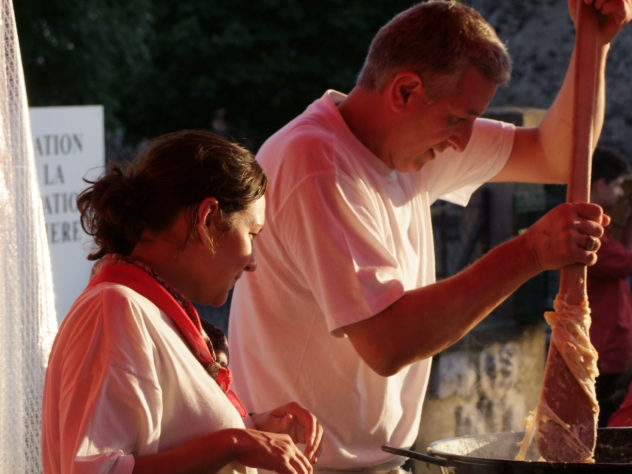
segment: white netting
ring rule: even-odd
[[[0,43],[0,223],[0,473],[41,473],[40,449],[41,401],[46,361],[52,340],[57,329],[51,267],[45,231],[44,217],[37,178],[23,74],[12,4],[12,0],[0,0]]]

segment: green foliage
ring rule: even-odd
[[[256,150],[262,141],[329,88],[347,91],[352,87],[371,38],[380,26],[396,13],[413,4],[412,0],[371,1],[361,0],[304,0],[210,1],[188,0],[171,1],[145,0],[20,0],[14,2],[30,104],[34,106],[57,105],[104,104],[107,133],[123,135],[128,146],[134,146],[144,138],[181,128],[213,128],[214,120],[222,116],[230,127],[227,133]]]
[[[103,104],[107,112],[109,128],[121,127],[118,112],[123,106],[121,92],[125,87],[127,78],[135,77],[150,58],[148,43],[154,33],[151,24],[151,0],[135,0],[131,2],[105,2],[101,0],[25,0],[13,1],[29,100],[32,106]]]

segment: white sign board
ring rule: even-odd
[[[51,256],[58,322],[62,320],[73,302],[87,284],[93,262],[87,260],[86,256],[90,252],[92,240],[82,229],[76,203],[77,195],[89,185],[83,179],[94,179],[102,174],[105,161],[104,154],[104,127],[102,106],[74,106],[70,107],[36,107],[30,109],[32,132],[48,240]]]

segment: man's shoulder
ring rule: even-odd
[[[268,148],[291,148],[306,145],[317,146],[322,143],[327,143],[334,139],[335,132],[335,128],[322,113],[308,109],[300,115],[292,120],[266,140],[259,153],[260,154]]]
[[[257,154],[257,159],[261,164],[266,172],[273,175],[282,168],[288,171],[288,167],[302,173],[319,170],[328,169],[332,164],[336,138],[335,131],[316,116],[306,113],[298,117],[271,136],[262,146]]]

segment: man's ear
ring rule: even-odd
[[[413,102],[422,98],[424,93],[423,85],[419,75],[411,71],[402,71],[394,77],[390,84],[389,92],[391,103],[396,109],[403,109],[410,105]]]

